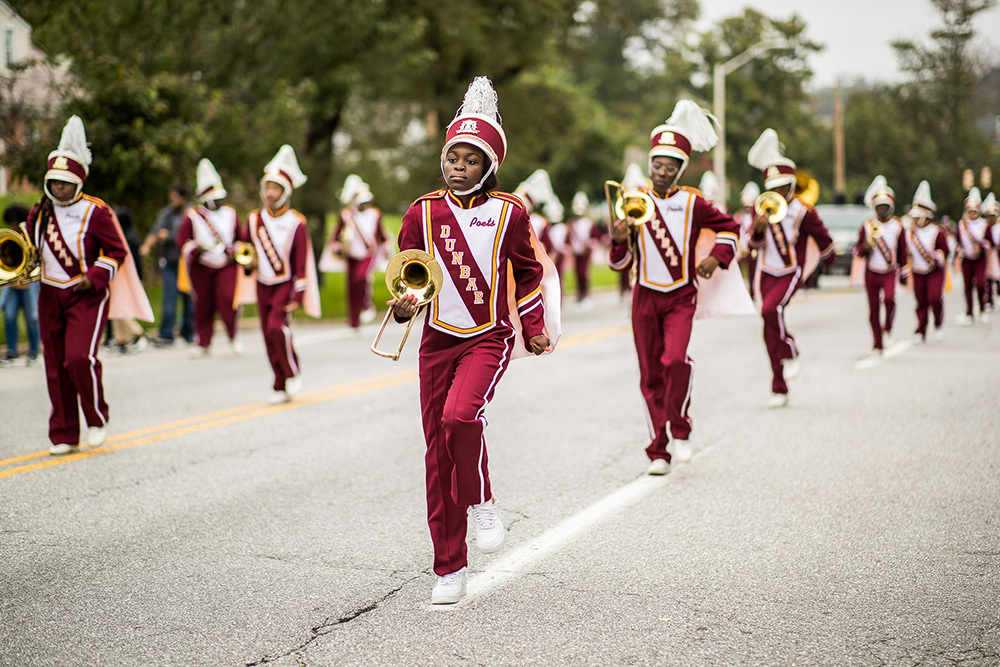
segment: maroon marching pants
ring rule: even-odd
[[[797,268],[793,274],[777,277],[761,271],[759,283],[762,305],[762,313],[764,324],[763,335],[772,370],[772,392],[776,394],[788,394],[788,388],[783,376],[782,360],[795,358],[799,355],[794,339],[785,327],[784,310],[800,284],[801,268]]]
[[[79,411],[81,407],[88,426],[103,426],[108,422],[109,412],[104,396],[101,363],[97,357],[99,340],[108,320],[109,290],[74,292],[70,289],[60,289],[43,283],[40,287],[38,310],[48,392],[52,406],[49,422],[49,437],[52,444],[78,444],[80,433]]]
[[[589,271],[591,259],[590,253],[574,255],[575,270],[577,281],[577,300],[582,301],[588,297],[589,293]]]
[[[425,457],[428,524],[434,549],[434,572],[442,576],[467,566],[467,507],[488,501],[492,496],[484,431],[486,423],[484,411],[509,363],[515,339],[513,329],[505,322],[491,330],[473,338],[458,338],[425,326],[419,354],[420,401],[426,446]]]
[[[269,361],[275,376],[273,388],[276,391],[284,391],[287,380],[299,374],[298,358],[293,346],[292,337],[290,328],[291,314],[283,310],[290,299],[294,285],[293,280],[274,285],[257,284],[257,302],[262,332]]]
[[[877,350],[883,350],[883,332],[891,333],[894,320],[896,275],[894,271],[883,274],[866,269],[864,278],[869,307],[869,320],[873,335],[873,347]],[[882,326],[880,300],[885,306],[885,320]]]
[[[662,293],[637,284],[633,292],[632,309],[632,327],[639,367],[640,389],[645,403],[651,443],[645,450],[649,459],[671,459],[666,447],[671,435],[678,439],[687,439],[693,427],[688,412],[692,385],[693,363],[687,352],[691,334],[697,298],[696,292],[687,287],[672,293]],[[669,422],[670,434],[666,431]]]
[[[915,333],[922,336],[926,335],[928,320],[928,307],[933,311],[935,328],[940,328],[943,324],[943,291],[945,279],[945,271],[941,269],[936,269],[926,274],[913,273],[912,277],[916,304],[916,313],[918,321],[918,326]]]
[[[196,339],[199,346],[208,348],[212,339],[214,324],[214,314],[218,312],[224,324],[230,341],[235,338],[238,310],[233,308],[234,295],[238,268],[236,264],[230,264],[221,268],[214,268],[193,261],[188,267],[192,286],[192,298],[194,302],[194,312]]]
[[[970,318],[973,314],[973,287],[976,290],[981,314],[985,309],[987,303],[986,292],[986,262],[985,253],[982,253],[979,258],[975,259],[962,258],[961,262],[967,313]]]
[[[360,315],[362,311],[374,307],[373,300],[373,292],[371,267],[375,257],[371,256],[363,259],[347,258],[347,272],[348,288],[349,322],[351,327],[356,328],[360,325]]]

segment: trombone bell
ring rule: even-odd
[[[638,189],[632,188],[626,188],[623,184],[610,180],[605,182],[605,190],[611,212],[620,219],[634,218],[636,226],[644,224],[653,218],[655,214],[655,205],[649,194]],[[617,195],[612,206],[611,187],[617,188]]]
[[[765,191],[755,200],[754,209],[757,215],[766,215],[768,223],[777,223],[784,219],[787,213],[788,203],[786,199],[773,191]]]
[[[9,229],[0,229],[0,285],[24,285],[40,278],[40,268],[37,263],[37,251],[34,245],[28,240],[26,236]]]
[[[242,266],[249,266],[256,258],[256,251],[254,245],[248,242],[239,241],[234,244],[234,258],[236,263]]]
[[[385,278],[387,287],[395,299],[411,296],[415,297],[417,310],[409,321],[395,353],[382,351],[378,348],[378,344],[393,312],[392,307],[387,311],[380,328],[370,348],[373,353],[394,360],[398,360],[414,322],[422,307],[437,297],[443,284],[443,273],[439,263],[430,254],[420,250],[413,249],[400,252],[391,259],[386,269]]]

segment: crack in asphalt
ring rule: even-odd
[[[350,622],[378,608],[379,605],[395,596],[400,591],[409,584],[426,575],[430,569],[408,579],[376,600],[353,610],[332,621],[329,616],[323,623],[310,629],[311,636],[300,645],[281,654],[273,656],[265,656],[257,661],[245,663],[245,667],[254,667],[271,663],[286,657],[294,656],[300,666],[306,665],[301,656],[300,653],[308,648],[312,643],[335,630],[339,626]]]

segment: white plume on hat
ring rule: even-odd
[[[548,172],[543,167],[535,170],[532,174],[515,189],[515,194],[520,196],[525,194],[529,198],[531,207],[536,210],[551,199],[556,199],[555,195]]]
[[[912,205],[913,209],[924,209],[932,215],[936,212],[936,205],[933,200],[931,194],[930,186],[928,180],[922,180],[919,184],[913,198]],[[911,210],[911,216],[915,213]]]
[[[779,139],[775,130],[767,127],[750,149],[748,153],[748,163],[757,169],[764,170],[773,165],[784,165],[794,167],[794,162],[783,155]]]
[[[270,180],[286,187],[286,190],[299,188],[307,181],[307,177],[300,169],[294,149],[289,144],[284,144],[279,149],[275,156],[264,168],[264,180]]]
[[[545,202],[543,211],[546,218],[551,222],[556,223],[563,222],[564,218],[565,210],[563,205],[559,199],[554,195]]]
[[[52,152],[49,157],[64,155],[74,159],[88,171],[92,160],[92,155],[87,143],[85,130],[82,120],[77,115],[73,115],[68,120],[63,129],[57,150]]]
[[[719,181],[714,171],[709,170],[704,172],[700,180],[698,188],[702,193],[703,197],[710,202],[717,202],[721,195],[721,189]]]
[[[370,187],[361,177],[356,174],[349,174],[345,180],[340,196],[342,203],[349,206],[353,204],[358,204],[373,200]]]
[[[985,216],[992,216],[1000,213],[1000,205],[991,191],[983,200],[981,206],[981,213]]]
[[[670,129],[677,129],[690,143],[693,151],[706,151],[711,149],[718,143],[718,134],[716,129],[717,121],[710,113],[691,100],[683,99],[677,102],[671,116],[667,119],[665,126]],[[654,128],[653,135],[658,132]]]
[[[649,186],[649,182],[639,165],[635,163],[630,163],[626,169],[622,184],[625,188],[632,189],[644,188]]]
[[[965,208],[979,208],[982,202],[982,196],[978,187],[973,187],[969,192],[964,203]]]
[[[571,210],[574,215],[579,216],[583,216],[587,214],[589,210],[589,199],[585,192],[581,191],[577,191],[574,196],[571,203]]]
[[[457,111],[452,122],[463,115],[478,114],[498,123],[502,123],[498,110],[498,96],[492,85],[491,81],[485,76],[479,76],[474,78],[465,95],[462,104]]]
[[[753,181],[749,181],[744,186],[740,194],[740,204],[745,207],[753,206],[756,200],[761,194],[760,188],[757,183]]]
[[[867,189],[863,197],[864,204],[869,207],[873,208],[881,204],[888,204],[894,207],[895,199],[895,193],[888,185],[885,177],[881,175],[877,175],[873,180]]]
[[[227,193],[223,186],[221,177],[211,161],[206,158],[202,158],[199,162],[196,169],[196,195],[199,201],[204,202],[226,198]]]

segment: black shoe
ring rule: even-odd
[[[150,339],[153,345],[158,348],[170,347],[174,345],[174,339],[170,338],[163,338],[156,336],[151,336]]]

